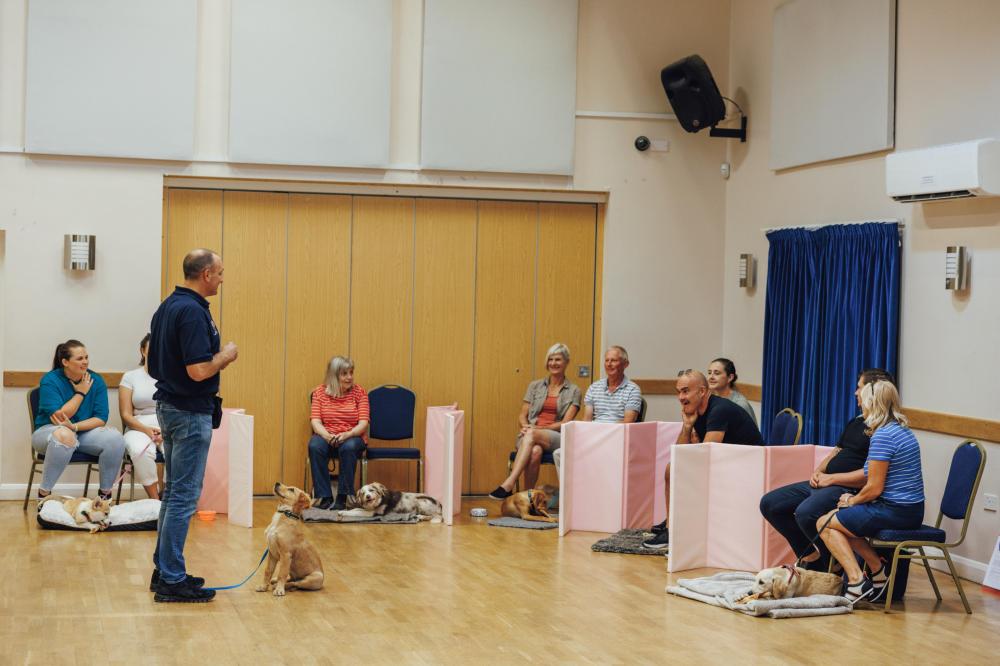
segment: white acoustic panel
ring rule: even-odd
[[[479,171],[573,174],[576,91],[577,0],[425,0],[422,100],[421,166],[427,168]]]
[[[28,5],[25,129],[25,151],[35,153],[189,160],[193,156],[197,43],[197,0],[31,0]]]
[[[776,8],[773,18],[771,128],[770,168],[779,169],[892,148],[894,141],[894,85],[896,1],[892,0],[794,0]]]
[[[330,166],[387,167],[389,158],[392,10],[391,0],[232,0],[232,41],[229,158],[234,162]]]

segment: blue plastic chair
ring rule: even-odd
[[[98,462],[97,456],[83,453],[78,450],[73,453],[69,464],[87,464],[87,470],[84,491],[84,496],[88,495],[91,474]],[[37,453],[32,446],[32,462],[24,500],[22,510],[27,510],[31,489],[35,475],[43,472],[37,467],[44,464],[45,457],[43,453]],[[40,387],[34,387],[27,393],[27,401],[30,424],[29,430],[33,433],[35,429],[35,420],[39,406]]]
[[[801,415],[790,408],[785,408],[776,414],[772,423],[769,433],[769,445],[779,446],[790,445],[795,445],[799,443],[802,429],[802,419]]]
[[[382,385],[369,392],[370,419],[369,438],[385,441],[395,441],[412,439],[416,399],[415,394],[407,388],[399,385]],[[362,457],[361,462],[362,467],[361,482],[363,486],[368,483],[367,469],[369,461],[382,460],[411,460],[417,462],[416,488],[419,493],[422,487],[422,470],[423,462],[420,449],[413,447],[375,447],[369,446]]]
[[[986,451],[980,443],[968,439],[959,445],[954,452],[945,489],[934,526],[923,525],[914,530],[881,530],[870,540],[873,547],[894,548],[892,566],[889,578],[884,612],[890,611],[898,561],[902,559],[921,559],[938,601],[943,600],[928,560],[945,560],[959,593],[966,613],[972,613],[949,552],[963,543],[971,517],[973,504],[986,463]],[[947,533],[940,528],[944,516],[962,521],[960,533],[956,541],[947,542]],[[924,547],[934,547],[941,551],[942,555],[929,555],[925,552]],[[903,549],[916,549],[918,554]]]

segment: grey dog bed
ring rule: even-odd
[[[558,528],[558,522],[550,522],[530,521],[514,517],[505,516],[488,521],[488,525],[492,526],[540,530],[546,530]]]
[[[592,551],[625,554],[649,555],[662,556],[668,553],[668,549],[655,550],[642,547],[642,542],[648,533],[640,529],[624,529],[609,537],[599,540],[591,546]]]
[[[324,510],[316,508],[310,508],[303,511],[303,518],[305,522],[335,523],[392,524],[412,524],[420,522],[417,514],[413,513],[384,515],[370,518],[354,516],[342,516],[337,510]]]
[[[828,595],[815,595],[785,599],[760,599],[744,603],[737,602],[750,593],[756,574],[748,572],[722,572],[707,577],[677,580],[677,585],[667,587],[665,592],[754,616],[765,616],[778,619],[785,618],[847,614],[852,612],[852,605],[845,597]]]

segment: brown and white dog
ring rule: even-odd
[[[359,489],[356,495],[348,499],[348,506],[352,508],[338,512],[342,516],[370,517],[403,514],[416,514],[419,520],[429,520],[435,523],[442,523],[442,505],[435,499],[427,495],[390,490],[381,483],[375,482],[366,485]]]
[[[75,498],[67,496],[46,497],[42,504],[53,499],[60,501],[66,511],[78,525],[88,528],[91,534],[107,529],[111,523],[109,519],[111,508],[111,501],[99,497],[94,499],[86,498]]]
[[[818,594],[841,595],[843,581],[841,577],[833,574],[813,571],[789,565],[785,566],[765,569],[757,574],[749,596],[743,598],[743,602],[758,599],[784,599],[808,596]]]
[[[273,596],[284,596],[287,589],[320,590],[324,582],[324,572],[318,550],[306,539],[303,523],[302,511],[310,507],[312,501],[309,495],[300,489],[277,482],[274,487],[274,494],[282,500],[279,504],[266,533],[269,554],[261,584],[256,588],[258,592],[266,592],[273,586]]]
[[[548,501],[551,494],[555,489],[551,486],[544,486],[536,489],[518,492],[504,499],[501,506],[501,515],[518,518],[529,521],[546,522],[557,522],[558,519],[550,515],[547,510]]]

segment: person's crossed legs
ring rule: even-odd
[[[512,494],[518,477],[523,473],[526,489],[534,488],[538,478],[542,457],[544,453],[558,446],[559,433],[551,430],[531,428],[520,437],[517,446],[517,453],[511,467],[511,471],[507,478],[489,496],[496,499],[503,499]]]

